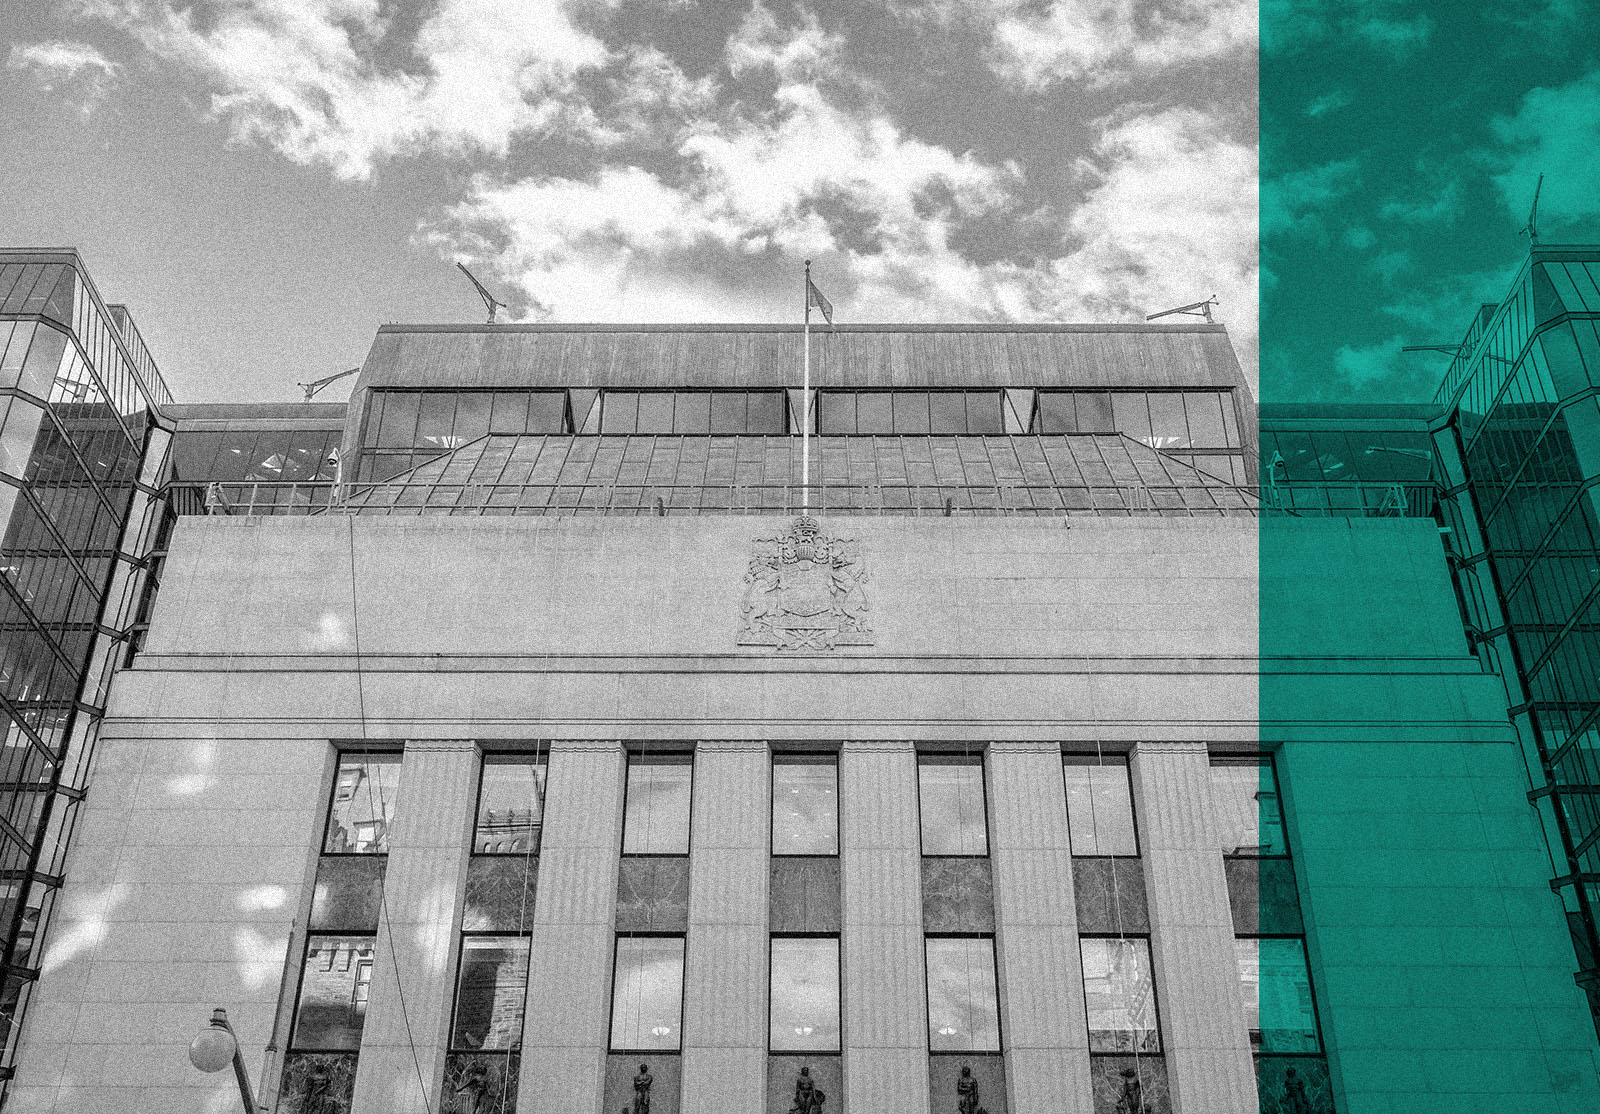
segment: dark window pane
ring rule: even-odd
[[[676,1050],[680,1047],[684,944],[682,937],[622,937],[616,941],[610,1045],[614,1051]]]
[[[221,446],[212,465],[211,474],[205,478],[223,481],[243,479],[253,466],[255,444],[259,435],[253,431],[244,433],[222,433]]]
[[[1110,433],[1118,431],[1113,416],[1111,396],[1108,392],[1084,392],[1076,394],[1076,419],[1079,433]]]
[[[1239,434],[1235,399],[1231,391],[1220,396],[1223,413],[1226,443],[1227,447],[1237,447],[1241,444]]]
[[[638,429],[638,394],[631,392],[619,392],[607,391],[602,398],[602,433],[607,434],[632,434]]]
[[[882,392],[857,392],[856,397],[856,432],[860,434],[893,434],[894,428],[891,410],[890,394]]]
[[[341,756],[331,800],[324,851],[328,853],[386,853],[388,832],[393,820],[400,770],[400,756],[395,754],[376,755],[346,754]]]
[[[453,447],[452,436],[454,424],[454,414],[457,395],[446,392],[429,392],[420,395],[420,406],[415,445],[420,448],[443,450]]]
[[[829,392],[821,392],[820,398],[821,408],[821,433],[828,435],[848,435],[856,433],[856,395],[851,392]]]
[[[293,1048],[307,1050],[359,1050],[373,966],[374,938],[370,936],[310,936],[308,940],[295,1014],[291,1043]]]
[[[771,941],[770,978],[770,1049],[774,1052],[824,1051],[837,1052],[840,1048],[840,969],[838,940],[834,938],[776,938]]]
[[[624,854],[688,854],[689,830],[692,766],[688,760],[632,758],[628,765],[623,850]]]
[[[1035,426],[1035,404],[1036,392],[1031,389],[1022,388],[1016,389],[1009,388],[1004,391],[1005,432],[1011,434],[1026,434],[1040,432]]]
[[[1287,853],[1280,808],[1272,766],[1264,762],[1247,761],[1214,764],[1211,769],[1214,809],[1223,852],[1228,855],[1279,855]]]
[[[667,434],[673,432],[673,394],[669,392],[644,392],[639,395],[639,410],[637,432],[647,434]]]
[[[563,392],[536,392],[528,397],[528,414],[526,432],[540,434],[560,434],[565,432],[565,416],[566,400]]]
[[[1191,445],[1182,394],[1175,392],[1151,392],[1148,397],[1153,446],[1160,449],[1187,448]]]
[[[1064,764],[1071,850],[1076,856],[1103,856],[1136,855],[1138,851],[1127,766],[1119,759],[1104,761],[1094,758],[1083,760],[1068,758]]]
[[[537,851],[542,824],[542,804],[546,769],[543,763],[519,758],[489,757],[484,761],[473,845],[474,854],[525,854]]]
[[[213,479],[213,466],[223,442],[223,435],[219,433],[192,432],[181,432],[173,440],[174,469],[178,479]]]
[[[1000,1051],[998,1004],[992,939],[984,938],[927,938],[926,945],[930,1051]]]
[[[922,843],[922,854],[930,856],[984,855],[988,854],[983,769],[980,762],[923,760],[918,766]]]
[[[966,396],[966,433],[978,435],[997,435],[1004,432],[1001,405],[1001,393],[996,391],[968,392]]]
[[[746,432],[746,396],[743,392],[724,391],[713,393],[710,397],[710,432],[714,434],[741,434]]]
[[[748,406],[746,430],[751,434],[782,435],[785,431],[785,406],[783,393],[776,391],[752,392],[748,395]]]
[[[1255,1051],[1263,1053],[1314,1053],[1320,1050],[1308,968],[1302,939],[1294,938],[1238,938],[1235,942],[1248,1026]]]
[[[599,432],[597,411],[601,400],[599,392],[592,389],[573,389],[570,393],[570,402],[573,424],[573,433],[592,434]],[[539,432],[530,427],[530,432]],[[551,432],[561,432],[557,429]]]
[[[521,392],[501,391],[493,395],[491,415],[488,432],[496,434],[520,435],[525,431],[528,414],[529,396]]]
[[[1146,444],[1151,440],[1149,412],[1144,392],[1118,392],[1111,395],[1114,431]]]
[[[675,412],[673,418],[673,432],[685,434],[704,434],[710,432],[710,418],[711,392],[701,391],[677,393],[675,397]]]
[[[1103,939],[1085,938],[1080,940],[1091,1052],[1152,1053],[1160,1050],[1155,993],[1148,940],[1141,938]]]
[[[528,970],[529,940],[525,937],[499,936],[463,936],[452,1048],[464,1050],[516,1048],[520,1046]]]
[[[491,395],[484,392],[466,392],[458,396],[452,440],[452,444],[455,448],[480,438],[489,433]]]
[[[1192,445],[1197,448],[1219,448],[1228,446],[1222,414],[1223,396],[1210,392],[1187,392],[1184,397]]]
[[[893,431],[897,434],[925,434],[929,432],[928,393],[919,391],[898,391],[893,393]]]
[[[1045,434],[1072,433],[1079,432],[1077,421],[1074,411],[1074,394],[1067,392],[1055,392],[1041,391],[1038,398],[1039,414],[1039,432]]]
[[[772,855],[833,855],[838,853],[838,820],[837,765],[831,760],[777,761],[773,768]]]
[[[421,396],[413,392],[382,392],[384,398],[381,423],[375,443],[378,447],[410,449],[414,442],[420,407]]]
[[[967,428],[965,398],[964,393],[949,391],[933,392],[929,395],[930,411],[929,431],[934,434],[963,434],[968,432]]]

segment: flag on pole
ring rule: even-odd
[[[815,307],[820,310],[827,323],[831,328],[833,307],[829,301],[810,279],[808,270],[806,281],[807,308]]]

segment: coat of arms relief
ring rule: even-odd
[[[868,597],[864,586],[869,574],[857,539],[829,536],[814,517],[802,515],[782,534],[757,540],[746,574],[737,644],[769,646],[782,650],[830,650],[842,645],[873,645]]]

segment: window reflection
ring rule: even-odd
[[[1308,967],[1303,942],[1297,938],[1236,938],[1235,943],[1248,1025],[1253,1046],[1262,1053],[1314,1053],[1320,1050]]]
[[[840,1047],[840,976],[838,938],[776,938],[771,941],[770,976],[770,1049],[774,1052],[807,1051],[838,1051]]]
[[[607,391],[602,393],[600,432],[606,434],[677,434],[688,435],[721,434],[779,435],[785,433],[782,391]]]
[[[1229,392],[1205,391],[1060,391],[1042,390],[1038,393],[1037,422],[1033,432],[1045,434],[1120,433],[1158,449],[1184,449],[1237,448],[1240,442],[1233,414],[1233,401]]]
[[[922,854],[930,856],[982,856],[988,854],[982,759],[923,759],[918,766],[922,845]]]
[[[838,853],[837,763],[831,759],[777,759],[773,767],[772,802],[772,855],[834,855]]]
[[[993,944],[990,938],[927,938],[926,947],[930,1051],[1000,1051],[1000,1042]]]
[[[1131,1053],[1160,1051],[1154,982],[1148,940],[1141,938],[1084,938],[1080,940],[1091,1052]]]
[[[520,1046],[528,971],[529,941],[526,937],[468,935],[463,937],[452,1043],[453,1048],[464,1050],[516,1048]]]
[[[1216,818],[1223,854],[1231,856],[1274,856],[1287,854],[1280,805],[1271,763],[1253,759],[1215,761],[1210,770]]]
[[[473,843],[473,853],[484,854],[532,853],[537,851],[542,827],[542,808],[546,771],[545,763],[517,757],[485,757],[483,765]]]
[[[613,1051],[676,1050],[680,1047],[684,943],[682,937],[620,937],[616,942],[610,1046]]]
[[[1002,433],[1005,427],[1002,415],[1002,391],[992,389],[980,391],[942,390],[853,391],[829,390],[818,392],[821,411],[821,433],[829,435],[981,435]]]
[[[291,1046],[301,1050],[359,1050],[373,966],[374,936],[318,936],[309,937],[296,1006]]]
[[[691,760],[687,756],[651,757],[631,756],[628,763],[623,850],[623,854],[688,854],[689,835],[692,770]]]
[[[1138,850],[1128,770],[1125,760],[1120,757],[1066,756],[1064,762],[1070,845],[1074,856],[1130,856],[1138,854]]]
[[[387,852],[387,838],[393,820],[400,774],[401,755],[395,754],[347,754],[341,755],[331,798],[324,848],[325,853],[383,854]]]

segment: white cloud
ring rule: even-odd
[[[550,125],[560,112],[561,98],[581,71],[601,65],[610,57],[601,43],[572,23],[559,0],[443,0],[419,29],[410,51],[416,62],[409,68],[380,61],[389,24],[381,0],[242,0],[200,12],[162,0],[81,0],[85,12],[119,25],[152,53],[204,76],[215,88],[212,111],[229,124],[236,140],[264,142],[296,162],[327,164],[340,178],[366,178],[381,159],[430,147],[505,155],[512,135]]]
[[[13,44],[8,54],[7,68],[30,73],[46,91],[70,92],[77,94],[80,111],[86,114],[110,91],[119,74],[119,67],[110,61],[95,47],[86,43],[70,41],[46,41],[27,44]]]
[[[1026,85],[1039,86],[1061,81],[1087,80],[1096,84],[1119,80],[1134,72],[1149,71],[1255,46],[1259,32],[1256,0],[1173,0],[1157,5],[1134,0],[1055,0],[1040,10],[1037,4],[1015,0],[972,0],[974,10],[992,14],[994,64],[1000,73]]]
[[[1509,214],[1520,224],[1526,221],[1540,173],[1545,175],[1539,203],[1541,230],[1549,231],[1564,222],[1600,217],[1600,133],[1600,68],[1563,86],[1535,88],[1525,94],[1515,114],[1495,118],[1492,127],[1501,147],[1487,156],[1499,169],[1493,179]]]
[[[1400,377],[1403,339],[1397,335],[1375,344],[1366,346],[1342,346],[1335,353],[1334,362],[1335,372],[1352,387],[1358,390]]]

